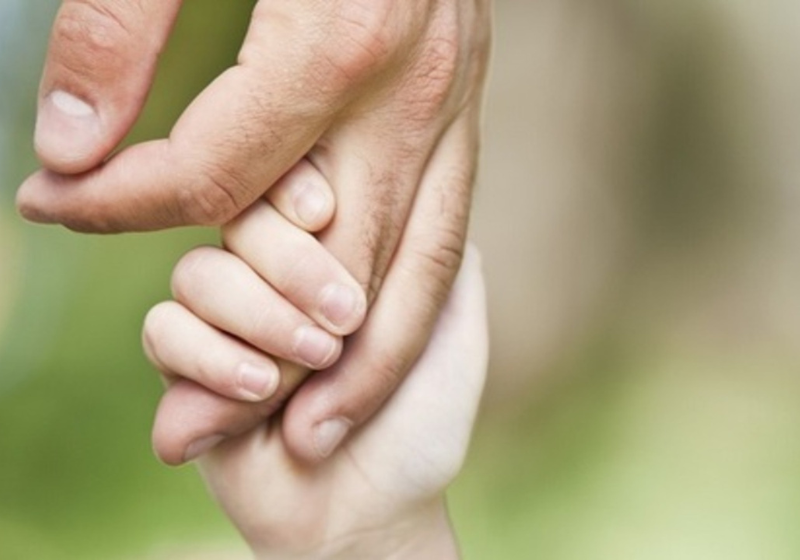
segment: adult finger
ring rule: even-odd
[[[399,480],[412,477],[410,488],[424,498],[440,490],[452,481],[463,464],[487,372],[488,340],[485,290],[479,254],[476,248],[468,245],[463,264],[446,305],[438,319],[430,340],[408,377],[385,405],[351,441],[347,448],[362,468],[369,469],[372,482],[379,488],[396,488]]]
[[[315,237],[292,224],[265,201],[257,202],[237,219],[223,227],[223,238],[226,248],[238,256],[292,304],[330,332],[339,335],[349,335],[360,326],[366,313],[366,298],[361,287],[344,268]]]
[[[19,211],[30,221],[61,224],[79,231],[105,232],[159,229],[186,224],[215,225],[226,223],[264,193],[308,152],[346,104],[361,93],[359,86],[380,69],[385,57],[379,55],[389,43],[381,21],[374,13],[395,8],[386,2],[344,18],[349,2],[284,1],[259,2],[237,65],[223,73],[193,102],[174,127],[169,139],[133,146],[87,174],[68,178],[51,172],[37,172],[22,185],[17,200]]]
[[[333,367],[316,375],[306,383],[288,405],[284,426],[287,442],[295,455],[315,463],[329,456],[354,428],[369,419],[403,379],[427,342],[428,336],[445,301],[460,264],[466,235],[477,145],[476,120],[470,116],[463,116],[448,130],[428,167],[415,202],[411,217],[380,294],[363,327],[349,339],[345,353]]]
[[[189,252],[175,267],[172,284],[175,299],[204,321],[223,331],[239,338],[268,354],[300,363],[313,369],[321,369],[336,361],[341,351],[342,341],[321,328],[294,307],[262,279],[245,263],[229,252],[211,247],[202,247]]]
[[[337,365],[308,379],[289,403],[283,427],[287,443],[297,456],[311,462],[318,462],[333,451],[352,429],[376,411],[405,375],[425,345],[457,271],[467,223],[476,148],[474,122],[463,119],[449,130],[430,165],[416,201],[409,226],[381,293],[362,328],[350,338],[345,353]],[[265,405],[242,403],[217,395],[187,380],[170,388],[162,400],[154,428],[154,446],[161,459],[170,464],[179,464],[186,457],[193,458],[228,437],[239,435],[262,422],[277,409],[276,403],[291,393],[280,392]],[[341,260],[358,269],[359,263],[375,264],[368,247],[364,248],[362,239],[348,237],[350,230],[336,228],[342,215],[337,214],[334,224],[325,234],[327,247]],[[293,389],[300,374],[287,375],[281,365],[281,381]]]
[[[469,436],[469,424],[465,417],[473,418],[485,373],[486,344],[484,299],[479,259],[474,255],[466,260],[465,269],[459,280],[463,287],[449,303],[438,325],[439,339],[430,344],[431,351],[426,352],[415,369],[416,374],[408,388],[403,388],[379,422],[408,423],[417,421],[407,416],[408,408],[417,409],[423,392],[428,400],[437,400],[437,395],[422,386],[432,382],[470,392],[469,399],[448,399],[444,404],[439,400],[426,409],[447,409],[445,414],[439,415],[432,427],[448,435],[447,440],[458,446]],[[307,372],[295,364],[279,361],[281,384],[272,399],[263,403],[245,403],[227,398],[189,380],[182,380],[169,387],[159,405],[153,428],[153,447],[158,457],[167,464],[176,465],[195,459],[226,439],[253,429],[276,411],[306,377]],[[448,360],[455,348],[468,347],[469,363],[465,368],[466,376]],[[359,439],[373,438],[373,432],[387,432],[378,428],[369,428]],[[460,415],[464,423],[455,425],[449,423],[450,417]],[[455,407],[467,408],[467,412],[451,410]],[[406,425],[399,433],[409,433]],[[385,449],[385,441],[377,447]],[[414,400],[414,405],[402,403]]]
[[[76,173],[89,170],[104,160],[129,130],[141,111],[152,83],[158,59],[179,11],[181,0],[64,0],[55,20],[40,89],[35,141],[37,154],[45,167],[61,173]]]
[[[408,219],[425,165],[435,139],[428,138],[411,147],[402,133],[388,135],[380,130],[379,124],[384,128],[387,124],[367,121],[353,123],[346,129],[324,137],[308,157],[330,182],[337,202],[337,212],[331,225],[319,234],[318,238],[336,259],[343,264],[361,284],[371,305],[377,296],[387,270],[398,246]]]
[[[319,236],[327,250],[344,264],[365,289],[369,288],[374,297],[400,238],[405,215],[412,204],[417,181],[425,164],[410,164],[408,150],[395,150],[397,146],[385,141],[380,144],[370,130],[346,131],[330,141],[326,141],[309,157],[334,187],[337,204],[337,213],[332,224]],[[281,363],[281,383],[286,385],[287,391],[280,391],[264,405],[244,403],[222,397],[195,383],[182,381],[169,388],[160,404],[153,431],[154,448],[161,459],[169,464],[176,464],[194,458],[226,438],[239,435],[265,421],[277,408],[276,402],[292,393],[287,389],[296,387],[292,382],[305,378],[296,367],[287,373]],[[367,162],[364,158],[365,153],[373,154],[377,147],[382,151]],[[415,325],[412,330],[425,341],[427,336]],[[413,185],[392,183],[400,180],[414,181]],[[402,179],[397,177],[397,168],[405,170]],[[391,203],[387,208],[376,202]],[[373,188],[376,182],[381,189]]]
[[[395,453],[398,449],[397,442],[385,441],[384,433],[409,434],[404,442],[430,430],[442,435],[441,439],[460,449],[467,449],[464,440],[469,437],[469,428],[474,417],[486,369],[487,339],[485,320],[485,297],[478,253],[473,249],[467,256],[453,295],[438,322],[434,337],[415,368],[412,376],[373,425],[359,435],[358,448],[371,448],[377,453]],[[281,383],[273,398],[264,403],[245,403],[227,398],[189,380],[182,380],[169,387],[158,407],[153,430],[153,447],[158,457],[167,464],[176,465],[195,459],[226,439],[243,433],[258,425],[275,412],[307,375],[306,371],[294,364],[279,361]],[[438,411],[433,419],[407,415],[410,409]],[[455,471],[463,456],[463,452],[449,455]],[[468,398],[452,398],[452,392],[465,391]],[[419,432],[416,427],[420,421],[431,423]],[[381,429],[387,423],[398,424],[390,430]],[[420,406],[421,400],[430,401],[430,405]],[[455,362],[451,359],[455,352],[459,353]],[[430,384],[436,385],[436,390],[431,390]],[[465,361],[462,370],[459,360]],[[375,444],[375,438],[384,440]]]
[[[272,396],[278,387],[280,379],[277,364],[266,355],[204,322],[177,302],[171,301],[156,305],[146,316],[143,331],[143,345],[148,358],[167,379],[174,381],[180,378],[192,380],[223,396],[250,402],[261,402]]]

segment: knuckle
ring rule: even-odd
[[[438,185],[438,202],[429,222],[432,226],[425,234],[416,237],[410,245],[416,256],[416,265],[430,281],[439,282],[438,291],[445,298],[464,258],[466,242],[466,232],[469,220],[471,192],[475,172],[473,166],[458,165],[451,169],[446,179]]]
[[[394,11],[393,2],[386,1],[348,0],[337,3],[332,16],[332,33],[335,40],[333,47],[328,40],[318,45],[320,57],[335,74],[340,75],[342,86],[348,86],[374,73],[386,63],[396,51],[399,44],[399,35],[390,21]]]
[[[428,263],[431,269],[440,273],[440,276],[449,277],[455,274],[459,268],[463,260],[464,252],[464,247],[462,238],[458,232],[450,231],[441,233],[439,242],[432,245],[419,253],[424,262]]]
[[[465,249],[465,233],[459,227],[446,227],[442,226],[431,237],[418,238],[411,246],[414,258],[408,272],[414,278],[424,278],[427,287],[426,291],[431,299],[434,307],[439,308],[443,305],[464,259]]]
[[[430,293],[436,300],[437,307],[443,304],[450,289],[463,260],[464,251],[463,244],[456,233],[448,233],[437,243],[430,244],[417,250],[417,266],[420,274],[424,276],[431,286]]]
[[[236,193],[242,190],[243,184],[232,174],[219,171],[214,172],[210,171],[204,174],[204,180],[200,188],[184,189],[179,195],[179,206],[186,222],[197,225],[214,227],[222,225],[237,215],[244,206],[237,200]]]

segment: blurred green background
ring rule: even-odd
[[[467,559],[795,559],[800,557],[800,240],[800,111],[800,4],[780,1],[685,0],[642,2],[630,0],[498,0],[495,63],[486,117],[483,167],[477,191],[473,236],[483,251],[490,286],[493,350],[490,385],[468,465],[451,493],[451,507]],[[213,231],[192,230],[101,238],[24,224],[13,214],[13,190],[36,166],[30,146],[37,82],[56,1],[0,0],[0,538],[0,559],[231,559],[246,555],[191,468],[172,470],[160,465],[150,452],[148,431],[161,386],[140,353],[140,322],[150,305],[168,296],[169,269],[186,249],[217,238]],[[222,69],[233,63],[253,1],[194,0],[186,4],[147,109],[130,141],[163,136],[187,102]]]

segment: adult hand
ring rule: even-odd
[[[21,214],[34,221],[60,223],[77,230],[99,232],[156,229],[187,224],[221,225],[245,209],[303,157],[332,185],[339,209],[333,224],[320,236],[325,245],[363,286],[373,304],[368,321],[348,345],[339,364],[301,388],[286,419],[290,443],[297,454],[313,461],[328,455],[350,429],[367,419],[396,387],[422,350],[459,266],[464,245],[478,143],[481,96],[487,65],[490,21],[489,0],[333,0],[263,0],[257,3],[237,64],[216,79],[186,110],[167,139],[136,145],[106,159],[137,119],[151,84],[157,59],[179,10],[180,0],[64,0],[56,21],[41,88],[35,148],[46,169],[28,179],[17,194]],[[186,395],[207,414],[204,426],[178,426],[168,445],[180,446],[206,432],[234,434],[274,409],[274,405],[257,410],[208,396]]]
[[[462,466],[487,369],[487,341],[484,293],[477,255],[471,252],[427,348],[402,387],[393,396],[383,409],[326,462],[313,468],[297,462],[285,446],[278,417],[251,432],[222,444],[198,462],[213,494],[259,558],[404,558],[440,560],[457,557],[457,549],[448,521],[442,494]]]

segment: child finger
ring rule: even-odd
[[[304,158],[299,162],[271,188],[267,191],[266,198],[284,217],[296,226],[309,232],[317,232],[327,227],[333,218],[335,211],[335,198],[330,184],[311,162]]]
[[[205,323],[178,302],[164,302],[151,309],[145,320],[143,331],[143,344],[150,361],[171,380],[178,377],[192,380],[221,395],[234,399],[252,402],[260,402],[274,395],[280,383],[280,376],[277,364],[268,356]]]
[[[243,261],[229,252],[214,247],[200,247],[186,254],[177,265],[173,274],[172,286],[175,299],[204,321],[268,354],[315,369],[325,369],[338,358],[342,347],[341,339],[316,326],[314,322],[287,301]]]
[[[290,302],[330,332],[337,335],[349,335],[359,328],[366,315],[367,304],[364,290],[339,261],[312,235],[296,227],[266,202],[258,201],[247,212],[223,228],[223,237],[226,248],[235,253]]]

